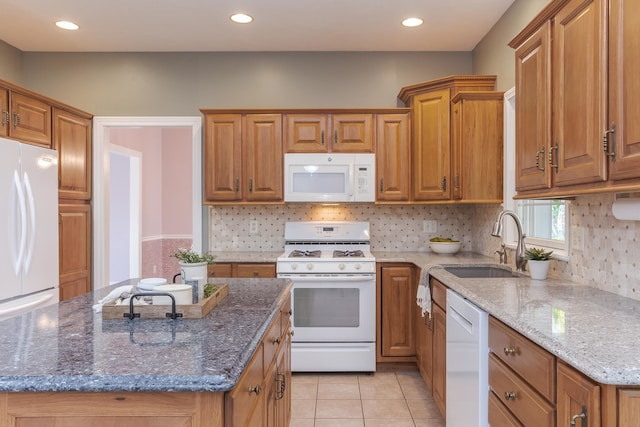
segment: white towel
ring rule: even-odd
[[[432,300],[430,288],[429,283],[429,272],[431,268],[435,267],[435,265],[428,265],[422,267],[421,271],[421,275],[417,291],[416,300],[417,305],[421,308],[421,314],[424,318],[427,314],[430,319],[431,317],[431,306]]]
[[[113,290],[107,295],[101,299],[96,304],[92,306],[94,312],[99,314],[102,310],[102,306],[106,303],[112,302],[117,300],[121,298],[122,294],[126,292],[130,293],[132,291],[133,285],[123,286],[117,288]]]

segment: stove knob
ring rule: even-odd
[[[306,265],[307,269],[307,270],[311,270],[313,269],[313,265],[314,264],[310,263]]]
[[[297,270],[298,266],[296,263],[292,263],[294,264],[291,264],[291,269],[293,270]]]
[[[343,263],[340,263],[338,266],[338,267],[340,270],[344,270],[346,267],[347,266]]]
[[[357,270],[360,270],[362,267],[362,265],[360,264],[355,264],[354,268]]]

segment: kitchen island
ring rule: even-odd
[[[229,285],[229,295],[203,319],[151,320],[104,320],[92,310],[92,305],[114,288],[102,289],[27,314],[2,321],[3,335],[0,350],[0,426],[75,426],[80,425],[159,426],[223,426],[225,417],[235,420],[244,417],[281,415],[280,419],[286,419],[289,404],[274,414],[268,400],[273,397],[267,380],[277,376],[278,392],[287,386],[286,378],[290,377],[289,356],[289,299],[290,281],[282,279],[224,279]],[[249,380],[247,390],[237,391]],[[277,396],[285,405],[287,399]]]

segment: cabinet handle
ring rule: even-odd
[[[505,355],[508,356],[515,356],[517,353],[517,349],[513,347],[510,348],[506,347],[503,350]]]
[[[251,177],[249,180],[249,192],[251,193],[253,190],[253,181]]]
[[[542,147],[542,149],[536,152],[536,167],[538,170],[545,171],[546,167],[545,166],[545,147]],[[542,161],[540,161],[540,158],[542,158]],[[539,166],[542,165],[542,167]]]
[[[338,131],[336,130],[334,130],[334,144],[337,145],[338,143]]]
[[[380,182],[379,192],[382,193],[384,189],[383,181],[383,177],[382,179],[381,177]]]
[[[574,415],[571,420],[570,427],[575,427],[577,419],[581,419],[581,426],[585,426],[588,425],[587,418],[587,410],[585,405],[582,405],[582,412],[579,414]]]
[[[611,129],[605,131],[603,137],[603,148],[606,156],[610,156],[613,162],[616,158],[616,144],[615,140],[616,128],[616,124],[612,123]],[[609,139],[609,134],[611,137],[611,142]]]
[[[454,180],[454,187],[458,189],[460,188],[459,177],[459,175],[455,175]]]
[[[325,141],[325,134],[323,129],[321,132],[321,145],[323,145],[324,147]]]
[[[2,127],[3,127],[9,123],[10,119],[9,112],[6,110],[2,110]]]
[[[292,315],[292,311],[290,308],[289,310],[283,313],[284,314],[288,316],[291,316]]]
[[[284,396],[286,389],[286,378],[285,374],[280,373],[276,375],[276,380],[275,378],[276,383],[279,383],[279,387],[277,387],[276,393],[275,400],[281,400]]]
[[[20,125],[21,119],[20,114],[16,112],[14,112],[13,115],[14,118],[13,123],[13,127],[15,128]]]
[[[260,385],[253,386],[253,388],[250,384],[248,391],[250,396],[253,392],[254,393],[258,396],[261,390]]]
[[[447,181],[447,179],[445,175],[442,180],[442,190],[443,192],[446,191]]]
[[[512,392],[505,392],[504,394],[505,400],[513,400],[515,401],[517,396],[515,391]]]
[[[236,178],[235,183],[235,192],[238,192],[239,190],[239,178]]]
[[[259,272],[258,271],[254,271],[252,272],[254,277],[258,277],[259,276]]]
[[[557,164],[553,164],[553,153],[554,152],[550,151],[549,156],[549,163],[550,167],[555,168],[557,174],[559,165],[558,158],[558,154],[559,150],[558,143],[556,142],[554,147],[550,149],[555,151],[556,163]]]
[[[281,338],[276,338],[273,340],[273,344],[275,345],[279,345],[281,340],[279,339]]]

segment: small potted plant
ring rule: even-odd
[[[527,249],[525,253],[530,268],[531,278],[535,280],[544,280],[546,279],[549,267],[549,261],[552,257],[553,251],[546,251],[541,248],[534,248]]]
[[[192,249],[179,248],[169,256],[177,259],[181,270],[179,274],[182,279],[182,283],[187,283],[188,280],[198,280],[198,296],[199,300],[203,298],[203,291],[207,281],[207,265],[214,264],[215,258],[211,253],[200,254]],[[174,282],[178,275],[174,276]]]

